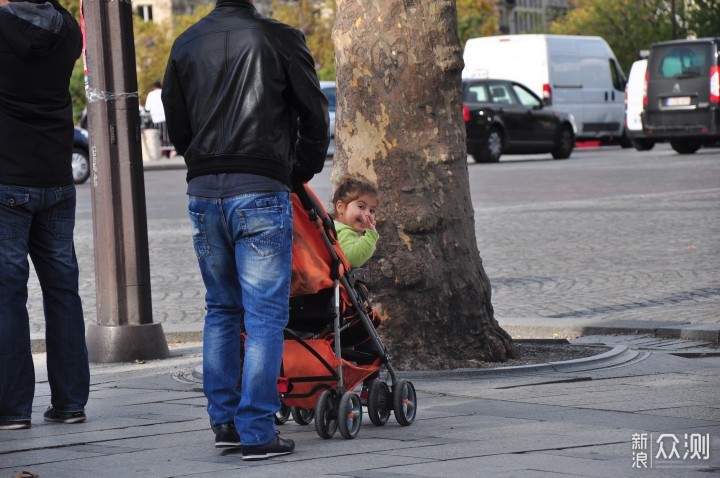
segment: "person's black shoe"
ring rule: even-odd
[[[225,424],[216,425],[212,427],[215,434],[215,447],[218,448],[240,447],[240,439],[234,423],[227,423]]]
[[[67,412],[63,412],[55,410],[51,405],[44,414],[44,418],[46,421],[63,423],[68,424],[80,423],[86,421],[86,415],[83,410],[77,411]]]
[[[294,451],[295,445],[294,441],[289,439],[287,440],[279,438],[279,433],[268,442],[262,445],[246,446],[245,445],[241,447],[243,460],[262,460],[278,456],[289,455]]]
[[[26,429],[31,428],[31,420],[20,420],[18,421],[0,421],[0,430],[9,430]]]

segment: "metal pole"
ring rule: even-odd
[[[672,32],[672,40],[677,39],[677,29],[676,8],[676,0],[672,0],[671,3],[671,10]]]
[[[140,124],[131,5],[130,0],[84,0],[83,11],[85,20],[88,85],[87,89],[90,142],[93,224],[96,281],[97,323],[88,327],[87,342],[90,361],[95,363],[118,362],[169,357],[169,352],[161,324],[153,324],[152,317],[146,211],[145,206],[144,176],[141,153]]]

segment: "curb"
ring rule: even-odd
[[[514,338],[568,337],[573,338],[592,335],[650,335],[655,337],[710,342],[716,344],[720,344],[720,324],[694,324],[671,326],[648,327],[643,325],[609,326],[551,325],[544,324],[532,325],[519,325],[505,324],[501,322],[500,326]]]
[[[582,327],[577,325],[565,326],[537,325],[521,325],[501,324],[504,330],[509,333],[514,340],[540,339],[545,340],[564,338],[573,338],[596,335],[646,335],[663,338],[708,342],[715,344],[720,344],[720,324],[701,324],[672,327],[643,327],[613,326],[609,327],[591,326]],[[197,342],[202,342],[202,330],[168,330],[166,323],[164,329],[166,341],[170,344]],[[31,353],[45,353],[45,337],[36,335],[31,340]]]
[[[587,371],[622,365],[636,359],[640,353],[636,351],[629,350],[626,345],[619,345],[606,352],[593,356],[573,360],[527,365],[471,369],[434,370],[430,371],[409,371],[397,372],[398,376],[403,378],[424,379],[436,378],[440,376],[453,379],[464,378],[479,378],[504,375],[526,375],[530,373],[545,373],[560,372],[565,373]]]

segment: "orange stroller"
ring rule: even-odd
[[[352,391],[364,380],[378,373],[382,366],[388,371],[386,380],[373,380],[367,392],[367,412],[372,423],[378,427],[386,424],[392,410],[399,425],[408,426],[414,421],[417,409],[417,396],[411,381],[398,378],[390,362],[390,358],[376,331],[381,320],[369,304],[366,287],[368,272],[362,269],[351,270],[336,239],[334,223],[310,188],[295,186],[293,197],[294,225],[293,264],[289,324],[285,331],[283,362],[278,384],[278,390],[283,407],[276,417],[276,424],[285,423],[291,414],[296,422],[306,425],[314,419],[317,434],[324,439],[332,438],[338,429],[345,439],[356,437],[362,424],[363,404],[359,395]]]

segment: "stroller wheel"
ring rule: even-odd
[[[352,439],[356,437],[360,429],[362,422],[362,406],[359,396],[353,392],[346,392],[341,398],[338,410],[338,423],[341,435],[346,439]]]
[[[315,410],[311,408],[307,408],[291,407],[290,411],[295,422],[301,425],[307,425],[311,423],[315,415]]]
[[[287,422],[290,416],[291,411],[290,408],[285,406],[286,405],[282,405],[279,411],[275,413],[274,420],[276,425],[281,425]]]
[[[335,390],[325,390],[318,398],[315,410],[315,425],[316,431],[321,438],[326,439],[332,438],[335,434],[338,428],[338,417],[337,398]]]
[[[390,416],[392,397],[390,393],[388,385],[384,382],[376,379],[370,386],[368,394],[368,400],[367,404],[369,417],[372,423],[377,426],[382,426],[386,424]]]
[[[414,421],[417,409],[417,396],[413,384],[407,380],[403,379],[393,384],[393,406],[395,417],[398,423],[403,426],[408,426]]]

